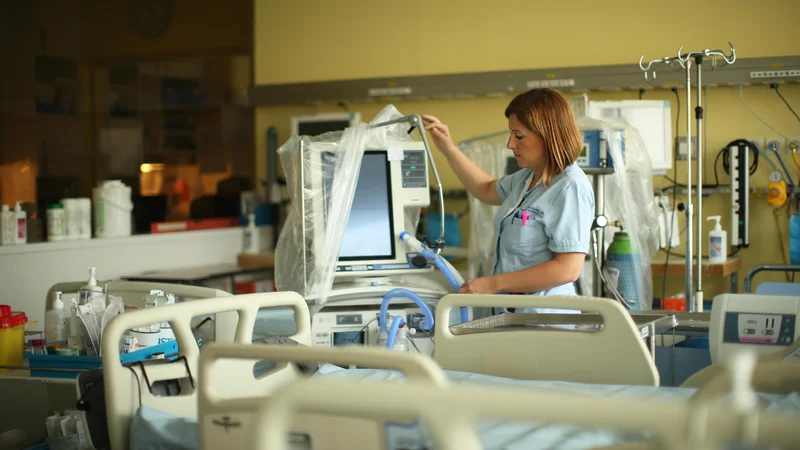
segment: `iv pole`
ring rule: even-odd
[[[686,212],[687,247],[685,268],[686,272],[685,295],[688,312],[703,312],[702,271],[702,224],[704,219],[702,215],[703,165],[704,160],[703,147],[703,141],[702,72],[703,57],[720,57],[728,64],[733,64],[736,59],[735,48],[729,41],[730,57],[720,50],[713,51],[706,49],[700,52],[690,52],[682,55],[683,45],[679,48],[677,56],[673,58],[666,57],[662,59],[650,61],[646,67],[642,64],[644,56],[640,57],[639,66],[645,73],[645,79],[648,80],[648,71],[654,63],[664,63],[669,64],[677,60],[686,72],[687,106],[687,112],[691,108],[691,72],[692,58],[694,58],[697,72],[697,105],[695,109],[695,117],[697,129],[697,203],[698,207],[697,222],[698,249],[696,259],[697,274],[695,292],[692,296],[692,279],[693,273],[692,254],[694,237],[692,228],[693,212],[691,185],[691,157],[692,153],[691,124],[691,115],[687,113],[687,152],[688,156],[687,173],[687,198],[688,204]],[[652,77],[655,81],[656,74],[654,69]]]

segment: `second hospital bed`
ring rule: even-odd
[[[106,336],[149,323],[171,321],[186,360],[144,370],[129,368],[110,362],[104,365],[104,374],[115,382],[106,384],[106,394],[109,405],[109,428],[113,448],[127,448],[131,423],[136,423],[140,428],[136,435],[154,435],[163,442],[173,442],[175,448],[194,448],[192,439],[176,437],[175,432],[204,437],[203,442],[215,442],[206,432],[214,429],[228,436],[232,429],[218,424],[235,423],[232,413],[241,407],[251,415],[255,407],[253,398],[267,396],[301,375],[295,367],[286,361],[314,362],[329,361],[343,365],[354,364],[395,370],[345,369],[330,365],[322,366],[315,377],[395,378],[404,371],[437,383],[446,378],[453,383],[473,383],[535,387],[561,388],[592,396],[635,395],[665,396],[685,400],[695,391],[663,388],[658,389],[639,386],[619,386],[546,381],[523,381],[470,373],[449,371],[437,376],[433,370],[414,369],[414,357],[378,349],[316,349],[281,346],[235,345],[229,348],[212,346],[199,352],[187,325],[193,316],[231,310],[237,311],[240,320],[236,332],[236,342],[247,345],[251,341],[253,324],[259,308],[290,305],[297,316],[297,333],[291,338],[303,345],[311,345],[306,303],[297,294],[288,293],[242,295],[214,300],[203,300],[156,309],[127,313],[114,319],[114,332]],[[149,390],[155,380],[181,378],[184,389],[177,397],[158,397],[150,395]],[[213,376],[197,362],[206,352],[210,359],[225,359],[223,377]],[[214,394],[223,397],[230,393],[234,402],[224,404],[224,415],[203,415],[203,405],[214,405]],[[254,373],[254,361],[280,361],[265,374]],[[104,354],[114,356],[114,338],[104,339]],[[202,385],[207,382],[214,387],[212,396],[204,396]],[[371,364],[364,357],[378,355],[383,359]],[[793,400],[782,398],[767,400],[780,403]],[[453,304],[463,303],[462,299],[452,299]],[[244,355],[236,352],[257,352]],[[199,433],[197,418],[199,412],[200,418]]]

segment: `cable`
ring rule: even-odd
[[[765,121],[752,110],[747,104],[743,97],[741,84],[738,88],[739,97],[743,104],[750,113],[765,125],[773,131],[788,141],[792,141],[790,139],[769,124]]]
[[[777,229],[778,238],[782,256],[784,264],[788,265],[788,259],[786,254],[786,250],[784,241],[782,231],[780,224],[780,210],[776,208],[773,213]],[[790,277],[788,272],[784,272],[787,282],[790,282]]]
[[[675,95],[677,104],[677,111],[675,132],[677,137],[679,134],[681,104],[680,97],[676,88],[670,88]],[[662,301],[666,295],[667,273],[669,262],[669,251],[665,259],[664,272],[662,286]],[[673,157],[673,178],[677,180],[677,160],[678,152],[676,139]],[[670,217],[669,235],[667,240],[668,246],[671,245],[674,231],[674,220]],[[676,207],[677,193],[677,189],[673,189],[673,193],[672,204],[674,208]],[[690,160],[689,163],[691,163],[691,155],[689,155]],[[671,214],[675,214],[675,209]]]
[[[719,185],[717,169],[718,160],[721,156],[723,168],[726,174],[730,174],[730,169],[729,156],[730,152],[729,148],[733,146],[744,146],[753,152],[753,157],[749,169],[749,175],[751,176],[755,174],[758,168],[759,162],[759,155],[763,155],[757,147],[752,144],[752,142],[742,139],[737,139],[727,144],[718,154],[715,160],[715,177],[718,185]],[[767,158],[769,163],[775,164]]]
[[[779,88],[777,83],[772,83],[771,82],[770,87],[774,89],[776,93],[785,104],[789,110],[793,113],[796,118],[800,121],[800,117],[791,106],[788,102],[782,95],[779,91]]]

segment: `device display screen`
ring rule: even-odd
[[[351,209],[339,254],[339,260],[344,261],[393,259],[395,254],[394,232],[392,218],[391,184],[387,154],[385,151],[366,151],[363,157]],[[331,176],[327,181],[332,186],[333,181]]]
[[[359,332],[333,332],[333,346],[360,345],[365,345],[366,341],[366,331],[361,331]]]

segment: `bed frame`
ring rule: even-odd
[[[445,370],[469,372],[518,379],[554,380],[601,384],[618,384],[658,386],[660,380],[654,358],[643,341],[643,336],[629,314],[617,302],[606,299],[574,296],[537,296],[450,294],[440,300],[436,309],[435,348],[435,360]],[[462,334],[449,327],[437,325],[448,323],[451,309],[463,306],[472,307],[499,307],[572,309],[600,314],[604,327],[595,333],[559,329],[507,330]]]
[[[283,377],[273,372],[257,378],[253,377],[253,365],[259,361],[278,361],[276,371],[290,363],[309,363],[326,362],[339,365],[395,370],[403,373],[408,381],[442,387],[448,384],[445,375],[431,359],[417,354],[394,352],[379,348],[355,347],[331,348],[316,348],[292,346],[219,344],[210,343],[201,350],[199,366],[199,441],[202,450],[229,448],[236,442],[251,442],[255,432],[256,415],[261,405],[295,381],[306,378],[296,371],[283,371]],[[345,440],[353,445],[349,448],[365,448],[381,438],[382,424],[368,418],[339,418],[312,414],[298,416],[293,422],[291,428],[296,438],[308,441],[314,436],[314,450],[337,450]],[[414,416],[405,417],[407,423],[413,423]],[[398,386],[398,383],[388,381],[387,385]]]
[[[475,450],[484,448],[474,431],[474,424],[480,419],[558,423],[636,433],[646,429],[652,432],[653,439],[603,448],[613,449],[652,448],[718,450],[730,442],[750,443],[765,447],[796,448],[798,416],[751,410],[740,413],[732,410],[730,405],[715,402],[689,403],[636,399],[591,398],[555,390],[529,389],[501,389],[482,387],[443,387],[416,382],[393,386],[387,383],[320,380],[299,381],[283,389],[268,402],[262,403],[258,414],[253,445],[249,447],[240,445],[236,448],[281,450],[286,448],[288,430],[292,429],[297,414],[319,413],[340,418],[344,415],[371,421],[401,422],[412,416],[420,418],[440,450]],[[364,442],[353,436],[341,447],[378,450],[386,448],[383,440]]]
[[[220,299],[206,299],[124,313],[110,321],[102,338],[103,372],[109,436],[111,448],[124,450],[128,448],[131,422],[140,404],[177,416],[189,418],[197,418],[197,382],[199,349],[191,330],[191,322],[194,317],[214,314],[228,322],[235,332],[232,341],[241,344],[251,344],[254,325],[259,308],[288,307],[294,308],[298,331],[291,338],[301,344],[311,346],[311,336],[309,310],[305,301],[298,293],[289,292],[239,295]],[[119,340],[128,329],[160,322],[170,322],[177,341],[180,355],[186,358],[163,364],[146,366],[143,372],[142,366],[124,367],[120,362]],[[161,397],[152,395],[148,387],[157,381],[181,379],[181,394],[177,396]],[[285,376],[281,372],[294,370],[291,366],[275,369],[276,381]]]

